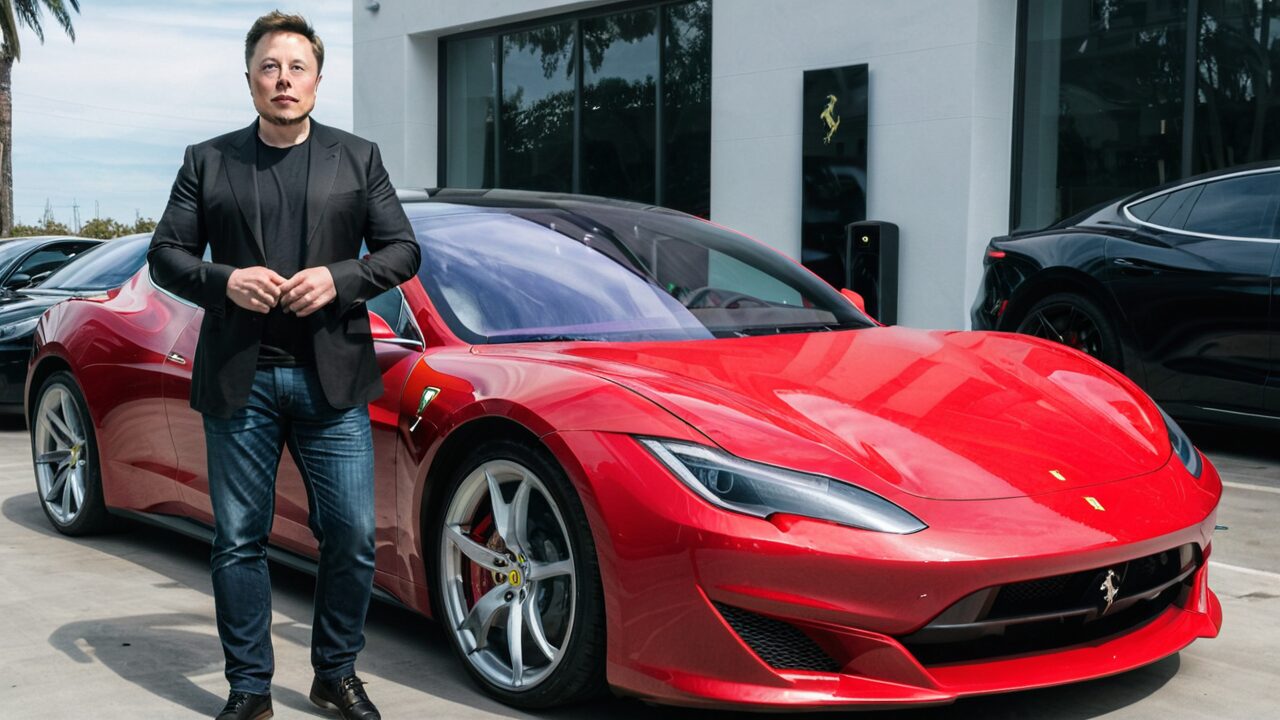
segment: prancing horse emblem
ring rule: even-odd
[[[820,119],[826,124],[828,131],[824,139],[824,144],[829,144],[833,136],[840,124],[840,117],[834,114],[834,109],[837,102],[837,97],[833,95],[827,95],[828,103],[820,115]]]
[[[1109,569],[1105,578],[1099,589],[1103,591],[1105,604],[1102,614],[1105,615],[1110,609],[1119,591],[1119,587],[1120,581],[1118,576],[1114,571]]]

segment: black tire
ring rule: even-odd
[[[1055,341],[1086,353],[1119,370],[1123,370],[1123,363],[1118,334],[1114,324],[1093,300],[1077,293],[1064,292],[1050,295],[1036,302],[1023,317],[1016,328],[1016,332]]]
[[[573,704],[604,694],[607,689],[605,674],[606,633],[603,594],[594,542],[580,498],[560,466],[544,448],[513,440],[486,441],[473,449],[448,478],[448,486],[428,525],[428,541],[424,543],[433,611],[460,662],[480,688],[487,694],[505,704],[522,709],[542,709]],[[442,549],[446,517],[465,480],[481,467],[496,461],[507,461],[527,468],[539,479],[562,519],[572,553],[574,609],[567,642],[559,660],[543,679],[531,688],[516,690],[497,684],[475,667],[446,609],[445,591],[446,583],[442,575]]]
[[[67,371],[57,371],[45,380],[37,393],[30,424],[30,437],[38,500],[50,524],[60,533],[70,536],[90,535],[112,529],[117,524],[107,511],[103,496],[99,458],[96,447],[96,437],[85,400],[73,376]],[[58,417],[66,428],[71,428],[78,442],[70,443],[75,452],[63,462],[49,460],[49,451],[68,440],[64,429],[51,427],[42,414],[55,400],[59,404]],[[83,492],[79,500],[75,499],[71,477],[65,477],[61,485],[56,484],[60,468],[64,467],[70,474],[74,469],[82,480]],[[59,500],[65,500],[69,505],[58,505]],[[65,417],[74,412],[74,418]]]

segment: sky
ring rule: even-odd
[[[352,129],[352,0],[81,0],[81,14],[73,17],[77,40],[73,43],[46,13],[43,46],[29,29],[21,29],[22,57],[12,70],[15,222],[37,224],[50,202],[55,219],[73,227],[76,204],[81,224],[97,215],[131,223],[138,216],[160,219],[186,146],[247,125],[256,117],[244,74],[243,41],[255,18],[274,9],[305,14],[324,42],[326,55],[313,118],[344,130]]]

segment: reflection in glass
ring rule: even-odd
[[[657,11],[650,9],[582,20],[581,29],[584,51],[584,76],[582,114],[582,192],[645,202],[654,202],[656,88],[658,71]]]
[[[575,96],[574,23],[559,23],[504,35],[502,41],[501,186],[511,188],[566,192],[572,191],[573,161],[573,117]]]
[[[494,99],[496,95],[496,68],[493,36],[449,42],[446,46],[446,110],[447,164],[445,184],[451,187],[478,188],[493,186]]]
[[[1015,229],[1039,228],[1103,202],[1180,177],[1186,26],[1186,4],[1155,0],[1054,0],[1025,3],[1026,36],[1021,137],[1016,140],[1022,150]]]
[[[1201,0],[1197,60],[1197,84],[1195,104],[1194,173],[1229,167],[1243,163],[1280,158],[1280,88],[1276,85],[1280,71],[1280,3],[1257,0]]]
[[[663,205],[704,217],[710,216],[711,36],[711,8],[709,0],[696,0],[692,2],[663,6],[662,11],[664,44],[663,101],[664,146],[663,151]]]

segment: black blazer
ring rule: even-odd
[[[159,286],[202,307],[205,311],[192,367],[191,407],[201,412],[226,418],[246,404],[256,367],[264,315],[239,307],[225,295],[229,277],[235,268],[266,265],[255,178],[257,120],[249,127],[188,147],[165,211],[155,230],[147,255],[152,279]],[[373,401],[383,391],[364,302],[416,275],[421,252],[374,143],[312,121],[306,200],[305,267],[327,266],[334,278],[336,299],[307,318],[311,326],[316,368],[328,403],[340,409]],[[358,256],[363,238],[371,254],[362,260]],[[207,244],[213,261],[201,261]]]

